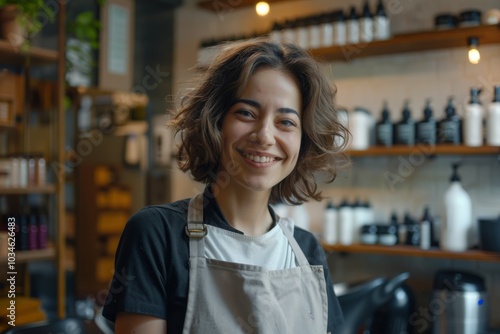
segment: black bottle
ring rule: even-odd
[[[445,109],[445,117],[441,121],[439,125],[438,140],[441,143],[446,143],[450,144],[459,145],[462,141],[462,123],[460,117],[456,113],[454,105],[453,97],[448,98],[448,103]]]
[[[430,100],[428,98],[424,111],[424,116],[423,120],[417,123],[416,128],[416,139],[417,143],[423,143],[433,145],[437,144],[437,121],[433,116],[433,112],[431,106]]]
[[[382,111],[382,116],[381,120],[377,123],[376,128],[376,141],[377,145],[379,145],[387,147],[391,147],[394,143],[394,126],[390,118],[390,114],[387,106],[387,102],[385,102],[384,107]]]
[[[413,146],[415,143],[415,123],[411,116],[411,112],[409,108],[409,103],[410,102],[406,101],[402,113],[402,120],[396,124],[395,129],[395,143],[399,145]]]
[[[406,212],[404,218],[404,225],[405,225],[407,229],[406,242],[407,245],[418,246],[420,245],[420,225],[412,218],[408,212]]]

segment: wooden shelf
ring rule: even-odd
[[[19,188],[0,188],[0,194],[5,195],[13,195],[34,194],[38,194],[36,193],[44,194],[55,193],[56,189],[55,185],[51,184],[47,184],[49,185],[35,187]]]
[[[51,248],[46,249],[26,251],[15,251],[16,256],[15,260],[15,264],[31,262],[32,261],[37,261],[50,260],[54,259],[56,254],[55,249]],[[3,257],[0,260],[1,265],[7,264],[7,259]]]
[[[3,39],[0,39],[0,63],[5,64],[22,65],[26,65],[27,59],[29,56],[30,64],[36,65],[52,63],[56,63],[59,57],[57,51],[36,47],[30,47],[30,50],[26,53],[21,53],[18,49],[14,47],[7,41]]]
[[[489,146],[475,147],[471,147],[460,145],[442,145],[430,146],[423,144],[419,144],[413,147],[405,146],[400,146],[386,147],[378,146],[372,147],[366,150],[348,150],[349,155],[353,157],[376,156],[387,156],[402,155],[419,154],[421,153],[429,156],[434,155],[500,155],[500,147]]]
[[[373,254],[388,255],[405,256],[431,258],[477,261],[494,262],[500,262],[500,253],[482,251],[478,250],[471,250],[464,252],[454,252],[446,251],[434,248],[427,250],[423,250],[417,247],[412,246],[398,245],[394,246],[372,245],[356,244],[348,246],[342,245],[331,245],[323,243],[323,247],[326,251],[352,253],[360,253]]]
[[[259,1],[253,0],[226,1],[222,0],[202,0],[198,2],[198,6],[205,9],[215,12],[219,13],[233,11],[231,10],[247,7],[254,6]],[[273,2],[274,3],[283,2],[287,1],[288,2],[292,0],[266,0],[271,6]]]
[[[483,25],[485,26],[457,28],[448,30],[435,30],[397,35],[390,39],[381,41],[374,41],[361,44],[336,46],[314,49],[310,50],[311,54],[315,57],[321,60],[334,61],[345,61],[349,62],[356,58],[412,52],[453,48],[456,47],[467,47],[467,37],[478,37],[480,45],[500,43],[500,25]]]

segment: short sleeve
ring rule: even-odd
[[[121,237],[117,250],[115,260],[115,272],[109,287],[109,292],[102,312],[105,318],[114,321],[117,314],[121,312],[137,313],[167,319],[167,293],[166,289],[167,281],[166,259],[168,258],[164,225],[160,213],[153,208],[145,208],[134,215],[127,223]]]

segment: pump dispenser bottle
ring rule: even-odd
[[[416,141],[419,143],[423,143],[431,145],[435,145],[437,141],[437,124],[436,120],[433,116],[433,111],[431,105],[430,99],[427,99],[426,104],[424,111],[424,116],[423,120],[417,123],[416,136]]]
[[[339,220],[340,226],[340,233],[339,237],[340,244],[345,245],[351,245],[354,241],[354,230],[355,232],[354,223],[354,218],[353,209],[351,205],[349,204],[347,200],[343,200],[339,208],[338,213]]]
[[[442,230],[441,235],[441,247],[445,250],[458,252],[467,250],[470,242],[470,235],[472,231],[472,206],[470,197],[461,184],[457,170],[459,166],[458,162],[452,165],[453,173],[450,179],[451,183],[444,197],[444,210],[443,221],[441,225]]]
[[[390,118],[390,114],[388,109],[387,102],[384,102],[384,106],[382,112],[382,116],[381,121],[377,122],[376,129],[376,141],[377,145],[388,147],[392,146],[394,142],[394,126]]]
[[[374,38],[377,40],[385,40],[390,38],[390,22],[388,17],[384,6],[382,0],[379,0],[377,6],[376,10],[376,14],[374,18]]]
[[[409,102],[408,99],[405,103],[402,113],[402,120],[396,124],[395,131],[395,138],[396,144],[409,146],[413,146],[415,143],[415,125],[414,121],[411,116],[411,112],[409,108]]]
[[[351,6],[349,15],[347,19],[347,43],[350,44],[355,44],[359,43],[359,33],[360,35],[359,28],[360,26],[358,20],[358,16],[356,12],[356,6]]]
[[[496,146],[500,146],[500,85],[494,87],[494,96],[493,100],[489,105],[487,118],[486,125],[486,136],[488,145]]]
[[[449,97],[447,105],[445,109],[445,116],[440,123],[439,131],[438,135],[440,143],[445,143],[457,145],[461,144],[461,121],[460,117],[456,114],[453,97]]]
[[[360,38],[362,42],[371,42],[373,39],[374,26],[373,25],[373,15],[370,10],[369,3],[369,2],[365,0],[363,8],[363,11],[362,16],[359,20],[360,26]]]
[[[480,102],[479,97],[481,90],[473,86],[470,91],[470,100],[465,109],[465,113],[463,121],[464,139],[464,144],[467,146],[471,146],[475,147],[482,146],[483,142],[483,108]]]

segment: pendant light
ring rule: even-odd
[[[468,44],[469,48],[468,55],[469,62],[472,64],[478,64],[480,60],[480,54],[478,50],[479,40],[477,37],[469,37],[468,40]]]

